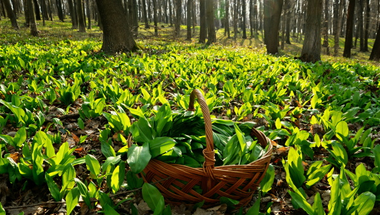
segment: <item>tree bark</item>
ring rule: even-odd
[[[287,9],[286,10],[286,30],[285,28],[286,34],[286,39],[285,39],[287,44],[291,44],[290,39],[290,35],[291,27],[290,29],[291,17],[291,1],[289,0],[285,0],[285,5]]]
[[[238,31],[238,1],[236,0],[234,0],[234,4],[233,2],[234,8],[233,21],[234,35],[234,39],[238,38],[237,37]]]
[[[365,0],[366,4],[366,8],[364,20],[365,25],[364,30],[364,42],[363,51],[366,52],[368,51],[368,44],[369,30],[370,14],[370,7],[369,2],[370,4],[369,0]]]
[[[348,11],[347,16],[347,25],[345,41],[345,45],[344,50],[343,57],[350,58],[351,56],[352,41],[353,33],[353,26],[355,7],[355,0],[350,0],[349,3]]]
[[[60,21],[64,22],[64,17],[62,5],[62,1],[60,0],[56,0],[56,3],[58,12],[58,16]]]
[[[114,54],[120,52],[126,52],[135,51],[137,48],[136,44],[131,33],[129,23],[123,9],[122,5],[121,0],[115,0],[111,1],[103,0],[96,0],[97,5],[103,27],[103,42],[102,49],[105,53],[110,54]]]
[[[83,13],[82,0],[75,0],[76,2],[76,6],[78,18],[79,28],[79,32],[86,32],[85,23],[84,15]]]
[[[334,37],[334,56],[338,56],[339,52],[339,44],[341,29],[341,23],[340,21],[342,16],[343,16],[342,12],[344,5],[344,1],[340,1],[340,3],[339,5],[337,0],[336,1],[335,6],[336,10],[337,11],[333,13],[336,15],[337,15],[335,23],[336,27],[334,27],[335,32]]]
[[[28,0],[26,1],[29,12],[29,19],[30,23],[29,24],[31,32],[31,35],[34,36],[38,36],[38,32],[36,22],[35,15],[34,11],[35,12],[33,4],[34,3],[33,0]]]
[[[4,4],[5,8],[7,12],[8,18],[10,18],[12,26],[15,29],[19,29],[18,22],[17,24],[16,16],[11,6],[10,1],[11,0],[2,0]]]
[[[35,14],[35,20],[41,20],[41,16],[39,8],[39,4],[38,4],[37,0],[33,0],[34,6],[33,6]]]
[[[369,60],[378,61],[380,61],[380,25],[379,25],[375,41]]]
[[[157,22],[158,24],[157,11],[157,0],[153,0],[153,10],[154,10],[153,14],[154,28],[155,36],[158,36],[158,26]]]
[[[324,22],[324,38],[323,47],[326,47],[326,54],[329,55],[330,55],[329,44],[328,32],[329,28],[328,21],[330,17],[329,16],[329,0],[325,0],[325,5]]]
[[[307,11],[307,15],[305,33],[305,38],[303,43],[303,47],[300,59],[306,62],[315,62],[320,60],[321,44],[321,20],[322,12],[323,0],[308,1]]]
[[[275,54],[278,52],[279,38],[279,29],[281,13],[283,2],[282,0],[264,0],[264,41],[266,45],[268,54]]]
[[[208,39],[207,44],[211,44],[215,42],[216,42],[216,36],[214,18],[214,0],[207,0],[206,3],[206,10],[207,22],[208,28],[207,26],[208,32]]]
[[[180,32],[181,16],[182,11],[181,8],[181,0],[176,0],[176,14],[175,31],[175,36],[178,37],[180,36]]]
[[[207,0],[200,0],[200,32],[199,43],[205,43],[206,38],[207,34],[206,19],[206,6],[205,1]]]
[[[243,34],[242,38],[245,39],[247,38],[246,31],[246,0],[242,0],[242,19],[243,17],[242,22]]]
[[[148,29],[149,29],[149,25],[148,20],[146,6],[146,0],[142,0],[142,9],[143,19],[145,24],[145,28]]]
[[[88,29],[92,29],[91,18],[91,6],[92,0],[86,0],[86,8],[88,23],[87,27]]]
[[[225,0],[225,21],[224,25],[225,29],[225,33],[226,33],[228,38],[230,38],[230,27],[229,23],[230,15],[230,11],[229,13],[230,9],[229,0]]]
[[[73,4],[73,0],[68,0],[68,2],[70,13],[72,25],[72,29],[77,29],[78,27],[77,14],[75,5]]]
[[[191,26],[192,22],[191,18],[192,18],[191,14],[192,8],[192,0],[188,0],[187,3],[187,37],[186,39],[190,41],[191,41]]]

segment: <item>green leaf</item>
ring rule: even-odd
[[[119,215],[119,214],[115,209],[110,206],[111,205],[106,204],[104,207],[104,214],[111,215]]]
[[[104,156],[108,158],[109,157],[115,157],[116,155],[116,154],[112,146],[111,145],[112,141],[110,140],[108,141],[101,141],[101,150]]]
[[[81,130],[85,129],[84,128],[84,123],[82,119],[83,118],[78,118],[78,125]]]
[[[317,192],[314,199],[314,205],[313,203],[312,209],[314,210],[314,214],[317,215],[323,215],[325,214],[322,202],[320,195],[320,194],[321,193]]]
[[[296,202],[303,210],[310,215],[314,215],[314,211],[312,207],[306,200],[303,196],[295,192],[289,191],[288,192],[292,198],[292,200]]]
[[[132,145],[129,149],[128,152],[128,157],[127,161],[133,173],[140,173],[146,167],[149,162],[151,158],[151,155],[149,151],[149,143],[144,143],[143,146]]]
[[[72,211],[78,203],[80,194],[78,187],[74,187],[76,188],[71,189],[67,195],[65,201],[66,199],[66,205],[67,214],[71,214]]]
[[[271,165],[269,165],[263,180],[260,183],[261,191],[263,192],[263,196],[264,195],[269,191],[273,188],[272,187],[274,181],[275,175],[275,171],[273,166]]]
[[[376,198],[376,196],[372,193],[367,191],[359,195],[355,200],[355,205],[360,205],[356,211],[356,213],[362,215],[362,214],[365,215],[369,214],[373,209],[375,204]]]
[[[261,199],[261,195],[259,195],[259,197],[255,202],[252,207],[249,208],[246,214],[247,215],[259,215],[260,213],[260,207]]]
[[[281,129],[282,126],[280,118],[277,118],[275,122],[275,125],[276,129]]]
[[[100,172],[100,165],[98,160],[92,155],[87,154],[85,158],[86,164],[87,169],[90,170],[91,176],[92,178],[96,179],[98,176]]]
[[[331,168],[331,164],[328,164],[328,165],[321,167],[315,170],[308,176],[308,180],[306,184],[307,188],[309,188],[318,182],[328,173]]]
[[[68,190],[72,189],[75,185],[74,179],[76,176],[76,172],[72,164],[70,162],[65,168],[63,172],[62,179],[62,190],[68,189]]]
[[[1,203],[0,201],[0,215],[6,215],[6,212]]]
[[[111,187],[113,192],[115,193],[119,190],[121,186],[124,181],[125,175],[125,162],[123,161],[121,161],[117,167],[114,170],[112,174],[111,181]]]
[[[144,183],[143,179],[139,177],[134,173],[132,171],[128,171],[126,175],[126,180],[128,184],[128,188],[131,189],[135,189],[140,188],[143,184]]]
[[[22,146],[26,140],[27,138],[26,129],[27,128],[23,127],[19,129],[13,139],[13,141],[14,145],[18,147],[22,147]]]
[[[176,145],[176,141],[174,139],[167,137],[158,137],[150,141],[149,142],[150,151],[152,158],[156,157],[162,154],[163,154],[171,149]]]
[[[89,208],[93,208],[93,205],[91,203],[90,194],[86,186],[82,181],[77,178],[74,179],[74,180],[76,183],[82,197],[86,204]]]
[[[343,137],[347,137],[349,133],[348,125],[345,121],[341,121],[337,124],[336,129],[336,133],[342,135]],[[337,137],[341,140],[343,139],[338,135]]]
[[[55,201],[61,201],[62,199],[62,197],[59,189],[58,186],[50,176],[48,173],[45,173],[45,179],[47,183],[48,187],[49,190],[51,194]]]
[[[144,183],[143,187],[142,188],[142,193],[144,201],[145,201],[152,210],[156,213],[161,213],[164,209],[164,204],[165,206],[164,199],[164,198],[158,189],[154,186],[148,183]]]

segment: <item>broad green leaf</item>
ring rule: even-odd
[[[153,158],[162,154],[163,154],[171,149],[176,145],[176,141],[173,139],[169,137],[158,137],[150,141],[149,142],[150,151],[152,158]]]
[[[67,195],[65,199],[66,201],[66,206],[67,214],[71,214],[72,211],[78,203],[80,194],[79,188],[78,187],[74,187],[76,188],[71,189]]]
[[[292,200],[296,202],[303,210],[310,215],[314,215],[314,211],[312,207],[306,200],[303,196],[295,192],[289,191],[288,192],[292,198]]]
[[[133,173],[140,173],[148,164],[151,158],[151,155],[149,151],[149,143],[144,143],[143,146],[132,145],[129,149],[128,152],[128,157],[127,161]]]
[[[111,215],[119,215],[119,213],[113,208],[109,205],[105,205],[104,208],[104,214]]]
[[[74,179],[76,176],[76,172],[72,164],[68,164],[65,168],[63,172],[62,179],[62,190],[64,189],[68,189],[68,190],[72,189],[75,185]]]
[[[125,162],[123,161],[121,161],[117,167],[114,170],[112,174],[111,183],[111,187],[113,192],[115,193],[119,190],[121,186],[124,181],[125,175]]]
[[[49,190],[51,194],[55,201],[61,201],[62,199],[62,197],[59,189],[58,186],[52,178],[53,177],[50,177],[48,173],[45,173],[45,179],[47,183],[48,187]]]
[[[165,206],[164,199],[164,198],[158,189],[154,186],[148,183],[144,183],[144,184],[142,187],[142,193],[144,201],[145,201],[152,210],[156,213],[161,213],[164,209],[164,204]]]
[[[269,165],[267,170],[263,179],[260,183],[261,190],[263,193],[264,196],[268,191],[272,190],[271,189],[274,181],[275,175],[275,171],[273,166],[271,165]]]
[[[74,178],[74,180],[76,183],[82,197],[88,207],[91,208],[93,207],[91,203],[90,194],[86,186],[82,181],[77,178]]]
[[[280,118],[277,118],[275,122],[275,125],[276,129],[281,129],[282,126]]]
[[[313,171],[308,177],[308,179],[306,183],[307,188],[309,188],[318,182],[328,173],[331,168],[331,164],[328,164],[328,165],[321,167]]]
[[[247,212],[246,215],[259,215],[260,213],[260,207],[261,199],[261,195],[259,195],[259,197],[255,202],[253,205],[253,206],[250,207]]]
[[[362,214],[365,215],[369,214],[373,209],[375,204],[376,198],[376,197],[373,193],[369,192],[365,192],[361,194],[355,199],[355,205],[360,205],[358,209],[357,208],[356,213],[362,215]]]
[[[83,121],[82,118],[78,118],[78,124],[79,128],[83,130],[85,126]]]
[[[139,177],[134,173],[132,171],[128,171],[126,175],[126,180],[128,184],[128,188],[130,189],[134,189],[139,188],[143,185],[144,182],[142,178]]]
[[[111,145],[112,141],[110,140],[108,141],[101,141],[101,150],[104,156],[108,158],[109,157],[115,157],[116,155],[116,154],[112,146]]]
[[[91,176],[95,179],[97,178],[100,172],[100,165],[98,160],[92,155],[87,154],[85,158],[86,164],[87,169],[90,170]]]
[[[14,145],[18,147],[22,147],[22,146],[26,140],[27,138],[26,129],[27,128],[23,127],[19,129],[13,139],[13,141]]]
[[[6,212],[1,203],[0,201],[0,215],[6,215]]]
[[[342,135],[343,137],[347,137],[349,133],[349,131],[347,123],[345,121],[341,121],[337,124],[336,129],[336,133]],[[342,140],[340,136],[338,135],[337,137],[341,140]]]

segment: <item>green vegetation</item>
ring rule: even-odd
[[[260,195],[272,192],[270,187],[273,180],[284,180],[285,186],[275,182],[271,187],[289,193],[294,210],[304,210],[309,214],[368,214],[380,200],[380,149],[379,144],[380,120],[380,68],[369,62],[361,64],[356,61],[339,62],[340,58],[323,57],[329,61],[310,64],[285,56],[271,56],[263,53],[263,49],[249,46],[224,46],[217,44],[207,47],[194,43],[160,41],[156,39],[137,40],[141,49],[137,52],[110,56],[99,53],[101,43],[98,30],[84,36],[68,28],[68,23],[57,23],[53,25],[63,25],[64,30],[51,34],[51,30],[41,27],[42,36],[37,38],[28,37],[24,31],[5,30],[0,39],[0,175],[5,176],[13,191],[25,190],[35,186],[48,188],[50,195],[45,195],[44,201],[66,199],[68,214],[75,209],[81,195],[83,206],[93,210],[100,203],[103,213],[127,213],[125,207],[136,213],[137,209],[133,204],[136,200],[131,193],[142,187],[142,195],[148,206],[158,214],[171,214],[171,208],[165,205],[161,195],[154,186],[145,183],[128,169],[139,173],[144,166],[134,159],[149,148],[152,155],[159,155],[163,150],[144,147],[152,138],[144,139],[145,135],[154,132],[168,152],[175,151],[173,141],[176,136],[160,124],[159,120],[174,119],[188,108],[189,96],[193,89],[202,89],[215,122],[228,119],[240,122],[249,122],[276,143],[276,149],[273,159],[274,170],[271,166],[265,179],[271,183],[262,184]],[[195,133],[190,141],[198,142],[204,129],[198,125],[191,131]],[[128,190],[128,197],[116,202],[117,193]],[[249,211],[254,215],[260,208],[256,203]],[[196,106],[194,117],[200,117],[200,107]],[[324,197],[325,189],[332,193],[329,200]],[[128,148],[129,141],[142,143]],[[225,163],[229,152],[219,157]],[[202,161],[193,159],[197,166]]]

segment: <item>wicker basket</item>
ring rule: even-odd
[[[219,166],[215,167],[215,158],[211,120],[209,110],[205,100],[202,94],[199,90],[194,90],[191,94],[190,99],[189,110],[194,110],[194,100],[196,96],[201,107],[205,123],[206,141],[206,147],[203,151],[205,161],[202,168],[193,168],[188,166],[176,164],[169,164],[156,159],[152,159],[144,170],[141,176],[145,182],[152,183],[160,190],[168,203],[173,204],[189,203],[191,204],[204,201],[203,208],[207,208],[217,205],[221,197],[227,197],[239,201],[239,206],[243,206],[250,202],[253,194],[256,190],[260,182],[263,178],[270,163],[272,151],[272,143],[262,132],[253,128],[250,135],[256,137],[261,145],[265,147],[268,143],[270,144],[266,153],[260,159],[245,165],[233,165]],[[203,193],[201,194],[194,190],[194,186],[198,186],[202,189]]]

